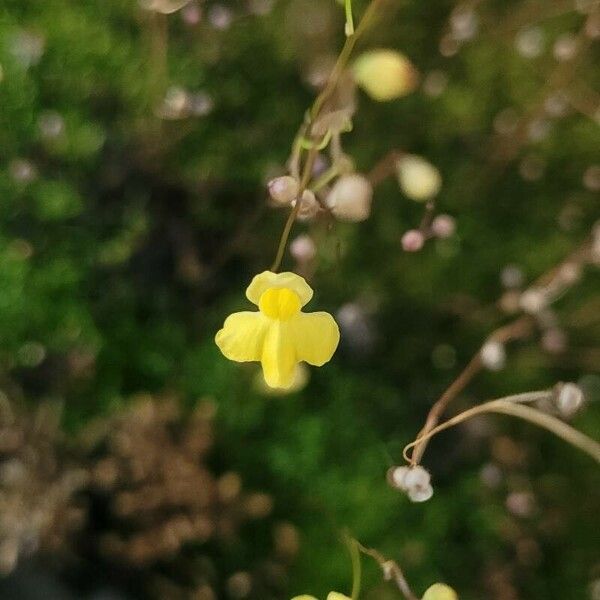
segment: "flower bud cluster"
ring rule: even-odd
[[[430,482],[431,476],[424,468],[419,465],[411,466],[400,466],[392,467],[388,472],[388,481],[392,487],[404,491],[412,502],[424,502],[430,499],[433,494],[433,489]]]

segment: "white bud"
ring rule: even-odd
[[[425,201],[432,198],[439,192],[442,183],[442,179],[438,169],[422,157],[414,155],[404,155],[397,162],[396,167],[399,184],[404,194],[414,201]]]
[[[521,309],[527,313],[532,314],[538,314],[546,305],[546,300],[542,290],[535,288],[530,288],[521,295],[519,302]]]
[[[289,205],[297,198],[299,191],[299,182],[294,177],[286,175],[275,178],[268,183],[268,190],[272,200],[279,205],[284,206]]]
[[[445,214],[441,214],[436,216],[433,220],[431,225],[431,229],[433,233],[436,237],[444,239],[449,237],[453,235],[456,228],[456,224],[454,218],[449,215]]]
[[[409,470],[409,466],[400,466],[396,467],[392,467],[388,472],[388,481],[392,487],[401,490],[406,491],[404,480]]]
[[[425,240],[424,236],[421,231],[413,229],[408,231],[402,236],[401,243],[403,250],[407,252],[415,252],[419,251],[423,247]]]
[[[429,500],[433,494],[433,489],[430,483],[430,474],[422,467],[418,465],[408,469],[402,481],[404,490],[405,489],[410,500],[414,502],[423,502]]]
[[[363,175],[357,174],[349,174],[339,177],[333,186],[326,199],[326,204],[330,209],[334,216],[343,221],[357,222],[365,220],[369,217],[373,192],[372,187],[368,180]]]
[[[580,409],[583,404],[584,400],[583,392],[580,387],[573,383],[569,382],[563,384],[559,387],[556,399],[556,405],[562,416],[567,417],[571,417]]]
[[[506,266],[502,271],[500,277],[502,285],[507,288],[513,288],[520,287],[523,283],[524,277],[523,272],[518,265],[511,264]]]
[[[409,498],[413,502],[418,503],[428,501],[433,495],[433,487],[429,484],[425,484],[423,485],[417,486],[408,489],[407,493]]]
[[[303,192],[299,209],[297,216],[297,220],[306,221],[311,219],[319,212],[319,204],[313,192],[307,189]],[[296,199],[291,203],[293,207],[296,205]]]
[[[480,358],[483,365],[490,370],[495,371],[499,371],[504,367],[506,359],[506,352],[503,344],[494,340],[490,340],[483,345],[480,351]]]
[[[304,234],[295,238],[290,245],[290,254],[298,261],[304,263],[311,261],[315,258],[317,250],[314,242],[310,236]]]

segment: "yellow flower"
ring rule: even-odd
[[[330,592],[327,597],[327,600],[351,600],[350,597],[337,592]],[[293,598],[290,600],[319,600],[313,596],[309,595],[301,595]]]
[[[368,51],[362,54],[355,62],[353,66],[354,77],[357,83],[361,87],[374,99],[378,101],[387,101],[407,95],[414,90],[418,82],[418,73],[408,58],[396,51],[383,49]]]
[[[225,321],[223,328],[216,334],[215,341],[226,358],[240,362],[261,361],[266,384],[274,388],[289,388],[294,383],[296,364],[303,361],[312,365],[321,366],[330,360],[339,342],[339,330],[332,316],[326,312],[304,313],[300,309],[312,299],[313,291],[303,278],[291,272],[277,273],[266,271],[254,277],[246,291],[247,298],[259,307],[259,312],[241,312],[230,315]]]

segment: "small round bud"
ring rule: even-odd
[[[408,469],[403,479],[403,486],[410,500],[414,502],[423,502],[429,500],[433,494],[433,489],[430,483],[430,474],[422,467],[418,465]]]
[[[506,359],[506,352],[503,344],[494,340],[490,340],[483,345],[480,351],[480,358],[483,365],[488,369],[494,371],[499,371],[504,367]]]
[[[400,490],[406,491],[404,480],[409,470],[409,466],[398,466],[392,467],[388,470],[387,479],[388,477],[388,483],[393,487]]]
[[[277,177],[268,183],[268,189],[271,199],[277,204],[283,206],[289,205],[297,198],[299,191],[299,182],[294,177],[286,175],[286,176]]]
[[[387,101],[407,95],[414,90],[418,82],[418,74],[411,62],[403,55],[393,50],[373,50],[364,53],[357,59],[353,66],[354,77],[358,85],[376,101]]]
[[[297,215],[297,219],[303,221],[307,221],[313,218],[319,212],[319,204],[313,192],[307,189],[303,192],[299,210]],[[296,205],[296,199],[291,203],[293,207]]]
[[[403,250],[407,252],[416,252],[422,249],[425,241],[424,235],[418,230],[413,229],[406,232],[402,237],[401,242]]]
[[[428,588],[423,596],[422,600],[458,600],[458,596],[454,589],[445,584],[440,583],[436,583]]]
[[[505,501],[506,508],[514,515],[518,517],[525,518],[529,517],[534,513],[535,507],[535,498],[532,493],[525,491],[517,491],[509,494]]]
[[[439,238],[444,239],[452,236],[456,229],[456,223],[454,218],[449,215],[445,214],[441,214],[436,216],[433,220],[431,225],[431,229],[434,235]]]
[[[357,174],[350,174],[339,177],[333,186],[326,199],[326,203],[335,217],[343,221],[358,222],[365,220],[369,217],[373,192],[372,187],[368,180],[363,175]]]
[[[573,383],[569,382],[558,386],[555,402],[558,409],[562,416],[567,417],[567,418],[573,416],[580,409],[583,404],[584,400],[583,392],[580,387]]]
[[[430,199],[437,195],[441,187],[442,179],[440,174],[436,167],[420,156],[412,155],[404,155],[397,162],[396,167],[399,184],[404,194],[411,199],[417,201],[425,201]]]
[[[502,271],[500,277],[502,285],[507,288],[515,288],[519,287],[523,284],[524,278],[523,271],[518,265],[510,264],[505,267]]]
[[[298,262],[305,263],[314,259],[316,255],[317,250],[314,242],[310,236],[304,234],[295,238],[290,245],[290,253]]]
[[[542,290],[535,288],[530,288],[523,293],[520,298],[519,305],[524,312],[531,314],[538,314],[546,305],[546,300]]]
[[[559,354],[565,351],[567,344],[567,338],[564,332],[560,329],[556,327],[552,327],[543,333],[541,340],[542,349],[552,354]]]
[[[540,27],[530,27],[532,28],[523,29],[518,33],[515,39],[515,44],[519,53],[526,58],[536,58],[544,51],[544,34]]]

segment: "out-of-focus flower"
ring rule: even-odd
[[[352,600],[347,596],[338,592],[332,592],[327,595],[327,600]],[[319,600],[315,597],[310,595],[301,595],[293,598],[290,600]]]
[[[170,14],[179,10],[188,4],[192,0],[139,0],[140,6],[145,9],[163,14]]]
[[[297,179],[288,175],[275,178],[268,183],[268,189],[271,199],[277,204],[283,206],[289,205],[297,198],[299,191],[299,183]]]
[[[215,341],[222,352],[228,359],[240,362],[257,361],[261,362],[266,383],[273,388],[289,388],[293,385],[297,363],[304,361],[312,365],[321,366],[330,360],[339,342],[339,329],[333,317],[326,312],[304,313],[300,309],[312,299],[313,291],[303,278],[291,272],[277,273],[266,271],[254,277],[246,292],[247,298],[259,307],[259,312],[236,312],[227,318],[222,329],[216,334]]]
[[[264,395],[271,396],[284,396],[298,392],[305,388],[310,378],[310,373],[308,368],[302,363],[298,363],[296,366],[292,383],[289,388],[275,388],[271,387],[267,384],[262,371],[258,371],[255,381],[255,387],[258,392]]]
[[[408,58],[394,50],[382,49],[365,52],[357,59],[353,66],[353,74],[358,85],[363,89],[374,99],[378,101],[387,101],[407,95],[414,90],[418,82],[418,73]]]
[[[397,162],[396,166],[399,185],[405,195],[411,199],[417,201],[425,201],[431,199],[439,192],[442,182],[441,176],[437,168],[420,156],[407,154],[400,157]]]
[[[354,173],[342,176],[338,179],[327,196],[326,203],[335,217],[341,220],[353,222],[363,221],[369,217],[373,192],[372,187],[367,178],[362,175]]]
[[[449,586],[445,584],[439,583],[435,583],[427,589],[423,596],[422,600],[458,600],[458,596],[454,589]]]

